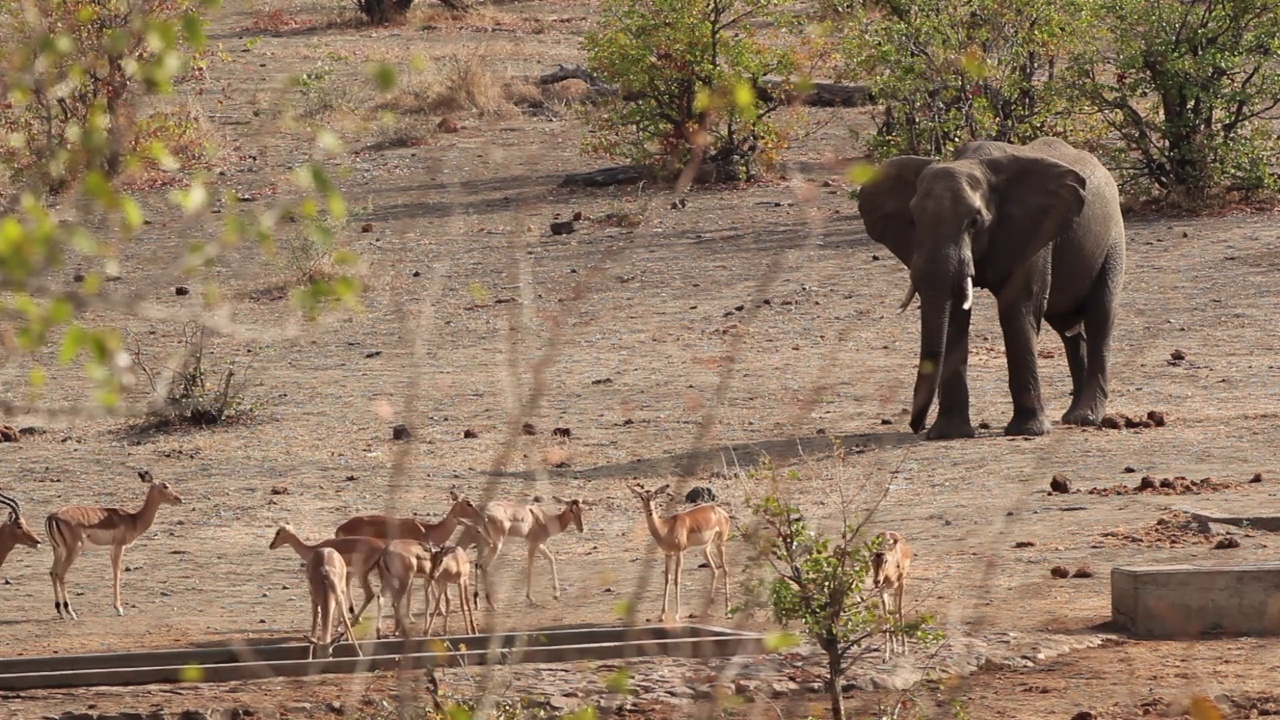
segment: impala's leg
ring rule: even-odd
[[[527,566],[526,589],[526,600],[531,604],[536,604],[532,597],[531,591],[533,578],[534,564],[536,557],[539,553],[539,547],[532,543],[527,544]]]
[[[110,554],[113,576],[113,604],[118,616],[123,616],[124,613],[121,601],[121,591],[120,591],[122,568],[122,560],[124,547],[119,545],[112,545]]]
[[[484,578],[484,590],[486,601],[490,609],[495,609],[496,607],[492,599],[491,592],[493,564],[501,550],[505,540],[504,536],[499,535],[490,550],[479,554],[483,556],[483,561],[480,566],[483,572]]]
[[[729,576],[726,559],[726,538],[722,535],[719,539],[717,546],[717,554],[723,575],[722,580],[725,599],[725,614],[727,618],[730,614],[729,585]]]
[[[434,607],[429,603],[426,615],[426,619],[424,627],[424,636],[429,636],[431,629],[440,610],[441,599],[437,591],[434,603]],[[429,593],[435,585],[435,581],[428,581],[428,585],[427,592]]]
[[[884,659],[888,660],[891,654],[893,638],[892,633],[892,624],[894,621],[894,616],[891,612],[889,601],[889,591],[882,586],[880,590],[880,600],[886,628],[884,634]]]
[[[440,589],[440,594],[443,600],[444,608],[444,619],[443,632],[446,637],[449,633],[449,622],[453,607],[448,584],[444,584]]]
[[[355,622],[359,622],[364,612],[376,597],[381,608],[381,599],[380,595],[375,595],[370,580],[370,575],[374,569],[372,565],[363,570],[359,575],[359,580],[364,596],[364,600],[362,605],[357,612],[355,609],[352,601],[353,595],[349,593],[349,588],[343,588],[347,593],[347,601],[345,604],[346,611],[351,613],[355,617]]]
[[[675,616],[677,621],[681,621],[682,609],[682,601],[681,590],[683,566],[683,552],[678,552],[675,556],[675,593],[676,609]]]
[[[358,656],[363,657],[358,640],[355,636],[350,615],[346,611],[345,607],[339,606],[347,636],[354,647]]]
[[[53,558],[50,571],[49,573],[55,599],[55,610],[60,618],[65,618],[62,601],[63,597],[63,589],[60,581],[62,573],[61,567],[64,561],[65,552],[59,545],[51,543],[53,546]]]
[[[478,629],[474,617],[474,609],[470,604],[470,600],[466,587],[467,581],[464,576],[459,583],[459,593],[461,600],[464,617],[464,621],[467,625],[468,632],[472,635],[478,635]]]
[[[70,542],[62,549],[61,562],[55,561],[54,577],[55,591],[55,598],[61,596],[61,609],[58,614],[74,621],[78,617],[69,604],[69,597],[66,586],[66,577],[70,568],[78,557],[82,549],[82,537],[78,536],[64,538]]]
[[[672,558],[670,554],[664,554],[664,572],[663,599],[661,615],[661,621],[665,622],[668,621],[668,606],[669,592],[671,580],[671,570]]]
[[[909,649],[905,632],[903,628],[905,623],[904,612],[904,603],[905,581],[901,579],[895,589],[895,609],[898,619],[898,634],[901,642],[901,646],[903,654],[909,654]]]
[[[703,549],[704,556],[713,574],[707,599],[703,604],[699,612],[699,616],[710,614],[709,613],[711,605],[714,601],[715,590],[719,576],[719,570],[714,559],[713,553],[712,544],[708,543]]]
[[[561,596],[556,562],[554,557],[545,544],[539,546],[538,550],[548,561],[550,566],[553,588],[553,597],[558,600]]]

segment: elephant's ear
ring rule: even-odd
[[[1083,210],[1087,184],[1084,176],[1064,163],[1050,158],[1021,155],[1001,155],[980,160],[993,177],[996,199],[995,220],[988,234],[989,242],[986,253],[987,279],[989,283],[1001,283],[1068,230]]]
[[[862,185],[858,195],[858,208],[867,232],[871,239],[885,246],[909,268],[913,254],[914,226],[909,204],[916,192],[917,179],[923,170],[937,161],[931,158],[916,156],[899,156],[883,162],[876,168],[872,179]]]

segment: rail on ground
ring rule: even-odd
[[[693,625],[591,626],[489,634],[405,639],[364,640],[359,643],[362,658],[348,641],[334,647],[332,658],[309,660],[310,647],[307,643],[261,644],[230,643],[219,647],[195,647],[165,650],[0,659],[0,691],[106,686],[125,686],[164,683],[210,683],[329,674],[349,674],[399,669],[408,670],[439,666],[570,662],[658,656],[702,658],[765,654],[764,635],[707,625]]]

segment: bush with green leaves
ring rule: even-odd
[[[869,642],[885,629],[900,632],[926,645],[936,644],[943,635],[930,627],[934,619],[922,615],[901,626],[882,610],[878,592],[870,584],[872,555],[878,548],[864,530],[871,511],[843,517],[838,535],[831,537],[813,530],[799,508],[779,496],[776,491],[750,503],[755,525],[745,535],[769,570],[748,585],[748,597],[768,608],[779,624],[798,623],[827,656],[825,680],[830,700],[833,720],[844,720],[843,676],[856,662],[873,652]],[[773,478],[773,488],[803,482],[798,471],[789,470],[783,478]]]
[[[661,177],[671,178],[693,163],[708,168],[699,179],[717,181],[750,179],[773,162],[784,141],[769,116],[781,106],[783,93],[764,92],[760,83],[767,75],[790,79],[796,68],[796,55],[789,46],[782,0],[603,0],[598,29],[584,39],[590,69],[617,91],[598,104],[587,106],[587,151],[651,168]],[[766,40],[765,31],[776,33]]]
[[[1095,112],[1120,141],[1109,154],[1122,182],[1138,184],[1144,191],[1156,190],[1177,201],[1196,203],[1221,190],[1269,190],[1278,187],[1275,165],[1280,154],[1280,130],[1277,126],[1280,104],[1280,0],[1236,0],[1197,2],[1178,0],[1102,0],[1106,31],[1103,54],[1082,56],[1077,63],[1077,87],[1082,105]]]
[[[1096,0],[970,0],[959,4],[950,0],[872,0],[850,11],[842,23],[844,72],[852,81],[868,83],[879,107],[874,112],[876,131],[867,143],[877,158],[905,154],[944,157],[967,141],[981,139],[1023,143],[1046,134],[1078,139],[1082,131],[1064,73],[1071,59],[1091,49],[1097,38]]]
[[[5,100],[0,122],[13,122],[4,138],[14,152],[0,153],[0,170],[23,181],[0,190],[0,315],[13,322],[0,328],[0,342],[9,356],[35,352],[57,343],[59,363],[81,362],[94,387],[98,404],[114,408],[137,379],[118,326],[88,324],[86,317],[101,319],[105,310],[118,319],[138,309],[128,300],[104,292],[106,281],[118,274],[117,252],[122,244],[135,241],[147,220],[138,199],[118,186],[114,171],[149,158],[170,167],[177,166],[168,147],[159,138],[143,149],[121,142],[113,101],[172,95],[176,83],[192,68],[193,54],[205,46],[203,11],[217,6],[217,0],[200,0],[200,5],[173,15],[183,4],[158,0],[129,3],[118,0],[27,0],[6,5],[0,14],[5,29],[23,31],[0,33],[1,83]],[[318,160],[299,166],[292,177],[297,188],[277,206],[249,212],[228,188],[217,197],[206,176],[197,173],[168,195],[171,213],[194,226],[219,217],[218,230],[193,241],[181,256],[165,260],[183,275],[193,275],[244,240],[270,244],[276,226],[286,215],[300,218],[306,228],[319,228],[318,217],[346,217],[344,197]],[[294,299],[310,319],[331,299],[357,305],[360,281],[346,272],[318,280],[294,293]],[[72,261],[87,268],[69,288],[52,283],[49,278]],[[32,365],[28,383],[37,391],[48,377],[39,365]],[[78,96],[86,82],[105,82],[104,94]],[[316,137],[327,151],[338,149],[336,137],[322,130]],[[128,7],[128,22],[106,21],[98,13],[114,12]],[[0,399],[0,410],[15,415],[30,407]],[[80,22],[112,27],[105,37],[87,32]],[[218,303],[217,289],[210,279],[204,287],[205,302]],[[213,203],[222,202],[221,215],[212,215]],[[47,190],[55,182],[62,192],[52,196]],[[65,13],[76,7],[73,24]]]

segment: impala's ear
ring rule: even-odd
[[[665,484],[660,487],[654,491],[655,496],[656,495],[666,494],[669,493],[670,484]]]
[[[638,496],[643,496],[643,488],[638,485],[634,486],[627,486],[630,491],[634,494]]]
[[[552,498],[555,502],[566,505],[570,504],[571,502],[553,494]]]
[[[449,493],[451,500],[455,502],[461,499],[461,495],[457,491],[456,489],[450,489]]]

